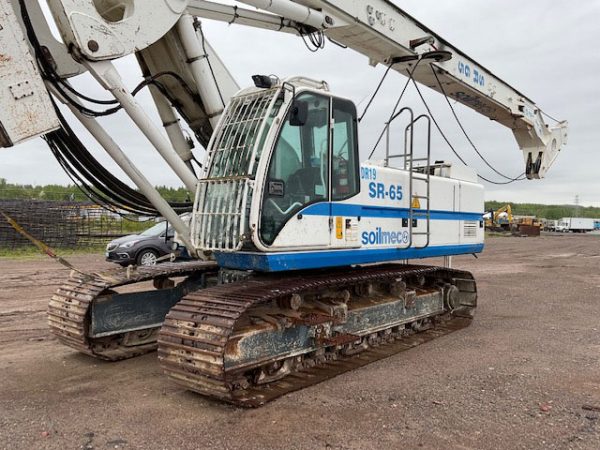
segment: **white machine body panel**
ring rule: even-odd
[[[382,262],[477,253],[483,251],[484,233],[483,221],[484,199],[483,186],[477,183],[436,176],[431,176],[431,199],[429,239],[426,235],[427,221],[422,215],[410,221],[410,205],[417,206],[404,193],[408,188],[410,174],[405,170],[376,166],[366,162],[360,166],[361,180],[360,193],[349,199],[339,202],[326,202],[313,203],[302,210],[287,222],[266,252],[249,252],[217,253],[216,258],[225,267],[271,271],[308,269],[318,267],[378,263]],[[414,196],[423,194],[418,182],[413,189]],[[256,230],[252,238],[255,242],[261,239]],[[423,209],[414,207],[414,211],[424,213]]]
[[[9,147],[31,138],[47,133],[58,128],[59,124],[49,95],[40,76],[22,29],[10,4],[3,1],[0,5],[0,89],[0,147]]]
[[[312,204],[301,211],[286,224],[270,247],[271,251],[287,251],[299,247],[306,249],[329,248],[350,248],[371,249],[423,247],[427,244],[425,235],[414,235],[411,246],[408,220],[411,201],[408,196],[409,173],[404,170],[387,167],[378,167],[367,162],[360,166],[361,180],[361,192],[354,197],[340,202],[321,202]],[[481,222],[484,208],[483,197],[483,187],[479,184],[436,176],[431,178],[431,205],[430,216],[431,226],[429,247],[483,244],[483,229]],[[426,231],[426,218],[420,216],[414,219],[412,230],[416,233]],[[415,183],[413,194],[417,196],[425,194],[424,184]],[[320,222],[328,223],[331,217],[331,230]],[[425,209],[418,207],[414,210],[425,214]]]

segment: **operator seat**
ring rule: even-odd
[[[287,187],[288,191],[291,196],[298,195],[309,196],[312,201],[317,197],[315,190],[315,186],[321,184],[320,169],[319,167],[308,167],[306,168],[300,168],[290,176]]]

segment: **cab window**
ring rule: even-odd
[[[354,104],[350,101],[334,98],[332,103],[333,107],[332,158],[332,200],[343,200],[355,195],[359,192],[359,178],[357,126],[356,111]]]
[[[283,125],[270,162],[264,193],[261,223],[261,237],[266,244],[271,245],[284,224],[295,214],[309,204],[328,200],[329,186],[329,138],[330,98],[316,94],[306,93],[298,96],[291,107]]]

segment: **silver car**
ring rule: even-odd
[[[172,253],[174,233],[173,229],[166,221],[162,221],[148,229],[138,234],[128,235],[114,240],[109,243],[106,248],[106,261],[113,262],[126,266],[133,264],[145,266],[155,265],[158,258],[167,254]],[[179,247],[178,254],[183,248]]]

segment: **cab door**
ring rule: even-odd
[[[281,128],[270,162],[265,182],[260,223],[260,236],[262,243],[274,250],[293,248],[304,248],[311,249],[328,248],[330,244],[330,188],[329,184],[330,172],[330,97],[312,92],[299,93],[294,101]]]
[[[360,192],[358,141],[356,108],[351,101],[337,98],[332,98],[332,105],[330,171],[330,196],[331,200],[330,237],[330,248],[348,248],[360,246],[358,223],[360,219],[360,208],[351,200]]]

